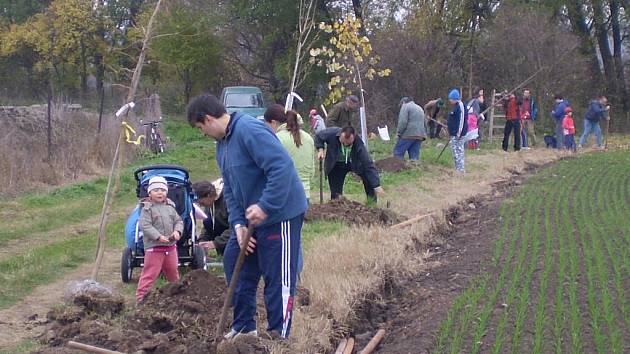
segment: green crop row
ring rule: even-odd
[[[622,353],[628,346],[627,340],[630,329],[627,284],[630,267],[630,170],[630,154],[625,151],[605,154],[591,154],[558,163],[529,180],[512,200],[506,200],[500,210],[500,232],[489,262],[498,274],[483,274],[457,297],[441,327],[434,349],[437,353],[478,352],[483,350],[495,353],[511,352],[558,353],[570,352],[580,353],[592,348],[601,353]],[[493,337],[487,334],[492,322],[495,331]],[[501,306],[506,308],[502,311],[497,311]]]

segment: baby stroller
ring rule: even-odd
[[[150,178],[157,175],[164,177],[168,183],[168,198],[174,202],[177,210],[184,223],[184,231],[182,237],[177,243],[177,249],[179,261],[179,266],[189,266],[194,269],[207,269],[206,262],[206,251],[198,245],[193,205],[194,196],[189,178],[189,173],[185,168],[174,165],[153,165],[140,168],[133,173],[137,183],[136,192],[137,197],[141,200],[148,197],[147,189]],[[121,265],[121,273],[122,281],[126,283],[130,281],[135,267],[142,267],[144,263],[143,233],[139,226],[139,220],[141,209],[138,204],[129,215],[125,228],[126,246],[123,251]]]

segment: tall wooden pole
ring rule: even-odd
[[[97,243],[97,252],[96,259],[92,273],[91,278],[96,280],[102,261],[106,245],[106,230],[108,218],[113,202],[115,192],[118,188],[120,180],[120,171],[124,158],[125,136],[123,127],[121,127],[120,133],[110,171],[107,189],[105,194],[100,221]],[[132,76],[131,85],[128,92],[126,100],[127,103],[132,102],[134,99],[149,45],[153,33],[154,23],[163,1],[164,0],[158,0],[147,26],[137,64]]]

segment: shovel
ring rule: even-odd
[[[320,158],[319,163],[319,173],[320,177],[319,182],[319,188],[320,204],[323,204],[323,162]]]
[[[244,262],[247,250],[247,247],[252,236],[254,231],[254,227],[250,224],[247,229],[247,233],[245,239],[243,243],[243,247],[241,247],[227,293],[224,303],[220,319],[217,326],[216,335],[216,340],[215,344],[217,347],[219,343],[223,336],[223,329],[226,321],[229,308],[233,297],[240,273],[242,266]]]

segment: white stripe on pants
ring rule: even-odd
[[[288,327],[290,320],[290,313],[288,310],[288,305],[290,297],[290,288],[291,284],[290,269],[291,254],[290,233],[290,221],[286,221],[281,223],[282,253],[282,263],[281,267],[282,271],[282,297],[283,321],[281,337],[286,338]]]

